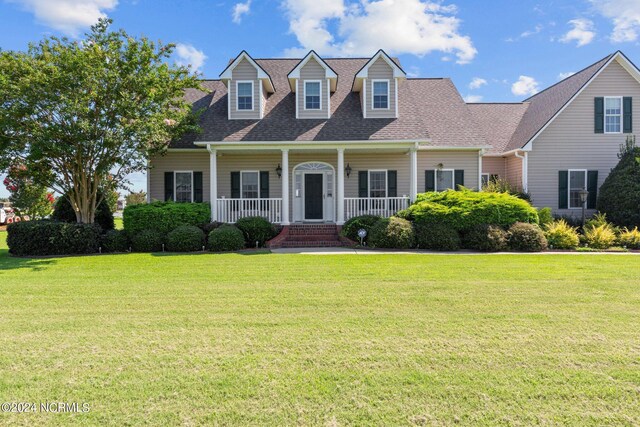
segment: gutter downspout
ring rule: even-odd
[[[523,155],[518,154],[517,150],[514,154],[516,157],[522,159],[522,184],[523,192],[528,193],[528,152],[524,151],[523,150]]]

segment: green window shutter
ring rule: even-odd
[[[597,196],[598,186],[598,171],[597,170],[593,171],[587,171],[587,191],[589,192],[587,200],[587,209],[596,209]]]
[[[359,197],[368,197],[368,171],[359,171],[358,174],[358,191]]]
[[[455,170],[454,173],[454,184],[455,190],[459,190],[459,186],[464,186],[464,170]]]
[[[240,172],[231,172],[231,198],[235,199],[239,199],[241,195],[240,192]]]
[[[171,172],[165,172],[164,175],[164,200],[167,201],[173,201],[174,199],[174,174],[171,170]]]
[[[595,114],[594,116],[595,122],[594,128],[595,132],[600,134],[604,133],[604,97],[596,97],[595,100],[594,110]]]
[[[430,192],[435,191],[435,170],[425,170],[425,190],[426,192]]]
[[[397,197],[397,171],[393,170],[389,170],[387,173],[388,184],[387,182],[388,189],[387,196],[390,197]]]
[[[632,124],[632,97],[623,97],[623,133],[633,133]]]
[[[196,172],[193,172],[193,186],[194,186],[193,190],[194,198],[193,202],[198,203],[203,202],[203,173],[200,171]]]
[[[558,198],[558,209],[568,209],[568,182],[569,178],[568,175],[568,171],[559,171],[559,175]]]
[[[264,199],[269,198],[269,172],[267,171],[260,171],[260,198]]]

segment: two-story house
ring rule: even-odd
[[[418,192],[454,189],[459,185],[478,190],[491,175],[503,177],[531,194],[535,206],[551,206],[557,213],[570,213],[579,208],[578,190],[589,189],[589,209],[594,208],[598,189],[617,160],[618,147],[633,130],[634,106],[640,99],[640,71],[619,51],[523,102],[512,104],[466,104],[449,78],[408,78],[397,60],[380,50],[371,58],[324,59],[312,51],[302,59],[255,59],[243,50],[216,79],[202,81],[209,93],[191,89],[186,95],[196,109],[205,109],[201,117],[202,132],[171,143],[168,154],[150,159],[147,188],[150,200],[173,200],[179,202],[212,202],[212,220],[234,223],[239,217],[261,215],[276,223],[327,223],[340,225],[353,216],[368,214],[388,216],[408,206]]]

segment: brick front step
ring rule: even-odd
[[[273,248],[287,248],[310,247],[341,247],[345,245],[339,241],[335,241],[284,241],[277,245],[273,246]]]
[[[276,237],[267,243],[267,247],[274,248],[318,247],[335,247],[348,246],[349,242],[338,235],[338,227],[334,224],[294,224],[283,228],[282,232]]]

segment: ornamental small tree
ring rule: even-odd
[[[79,223],[94,223],[97,206],[114,190],[128,187],[127,175],[146,170],[148,157],[165,152],[170,141],[197,129],[196,114],[183,96],[187,88],[200,88],[197,76],[186,67],[172,65],[167,61],[174,50],[174,45],[156,44],[145,38],[135,38],[122,31],[109,31],[111,20],[101,19],[82,40],[50,37],[29,46],[28,52],[0,51],[0,171],[16,160],[25,165],[34,183],[54,189],[58,193],[67,195]]]
[[[53,210],[53,205],[55,200],[52,193],[45,187],[37,184],[29,177],[28,171],[24,165],[18,165],[14,164],[9,168],[8,173],[3,182],[10,194],[9,200],[12,204],[13,208],[19,216],[27,216],[31,219],[41,219],[51,214]]]
[[[146,192],[142,191],[136,192],[132,192],[129,194],[125,196],[126,203],[128,206],[131,205],[141,204],[146,203],[146,199],[147,195]]]
[[[601,213],[605,213],[608,220],[617,226],[631,228],[640,226],[640,147],[636,146],[636,136],[628,136],[620,151],[619,156],[620,161],[605,180],[599,191],[597,202],[597,208]]]

